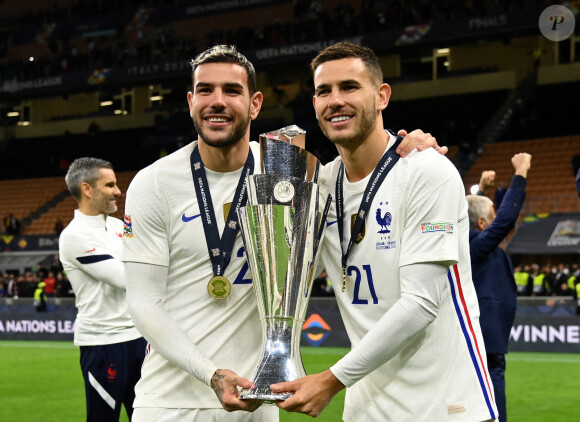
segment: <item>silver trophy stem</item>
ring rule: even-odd
[[[258,399],[268,401],[284,400],[289,397],[291,393],[272,393],[270,385],[277,382],[293,380],[304,377],[306,373],[300,356],[300,337],[303,320],[299,320],[293,317],[271,317],[262,321],[266,328],[266,336],[258,366],[252,378],[254,382],[254,388],[242,391],[242,399]]]

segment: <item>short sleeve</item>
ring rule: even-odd
[[[425,262],[437,262],[452,265],[458,262],[459,250],[458,228],[461,211],[465,206],[465,198],[463,185],[460,177],[453,165],[444,157],[439,157],[426,151],[417,154],[419,159],[414,162],[409,168],[406,190],[405,219],[400,262],[401,266]]]
[[[169,249],[167,235],[168,229],[166,220],[167,210],[166,202],[160,190],[154,167],[148,167],[137,174],[128,188],[125,206],[123,237],[123,261],[136,262],[164,266],[169,266]]]

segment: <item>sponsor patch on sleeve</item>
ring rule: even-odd
[[[124,215],[124,225],[123,236],[126,237],[132,238],[133,237],[132,224],[131,216],[129,215]]]
[[[434,233],[443,233],[452,234],[454,231],[454,224],[451,222],[422,222],[421,225],[421,234]]]

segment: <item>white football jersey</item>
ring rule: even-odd
[[[251,277],[245,257],[242,238],[238,232],[232,252],[232,258],[223,275],[231,282],[231,291],[227,299],[215,300],[208,292],[208,284],[213,274],[202,222],[202,212],[198,203],[189,158],[197,142],[193,142],[140,171],[131,183],[127,193],[123,260],[169,267],[167,280],[158,280],[166,285],[165,310],[203,354],[219,367],[230,369],[249,379],[260,355],[262,338],[261,325]],[[136,387],[135,407],[190,408],[222,408],[212,388],[167,360],[152,348],[142,368],[142,377]],[[242,170],[230,173],[216,173],[206,169],[206,173],[220,237],[225,224],[224,216],[229,210]],[[259,143],[251,142],[255,165],[255,174],[260,171]]]
[[[75,322],[74,344],[78,346],[89,346],[113,344],[133,340],[142,336],[135,327],[129,313],[124,281],[123,265],[121,259],[123,223],[119,219],[101,214],[97,216],[89,216],[82,213],[77,209],[71,222],[62,232],[59,239],[59,258],[75,292],[75,303],[78,310]],[[114,279],[114,284],[107,282],[106,278]]]
[[[376,192],[363,228],[348,257],[346,288],[342,292],[341,251],[336,216],[335,189],[340,157],[324,167],[320,184],[334,196],[321,253],[321,260],[333,284],[341,314],[351,342],[354,347],[400,297],[400,267],[417,263],[442,263],[450,266],[448,285],[440,299],[437,317],[425,330],[416,336],[393,358],[347,389],[344,413],[344,421],[487,421],[496,417],[492,387],[486,365],[486,355],[479,325],[479,309],[471,275],[469,251],[467,205],[461,178],[452,163],[432,149],[422,152],[413,151],[407,158],[401,158],[388,174]],[[344,206],[344,231],[342,245],[345,252],[349,241],[354,217],[357,213],[370,176],[358,182],[349,183],[345,176],[343,184]],[[395,143],[392,135],[388,147]]]

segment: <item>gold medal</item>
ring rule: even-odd
[[[228,279],[223,276],[215,276],[210,279],[208,286],[208,292],[211,297],[217,300],[224,299],[228,297],[231,291],[231,284]]]

